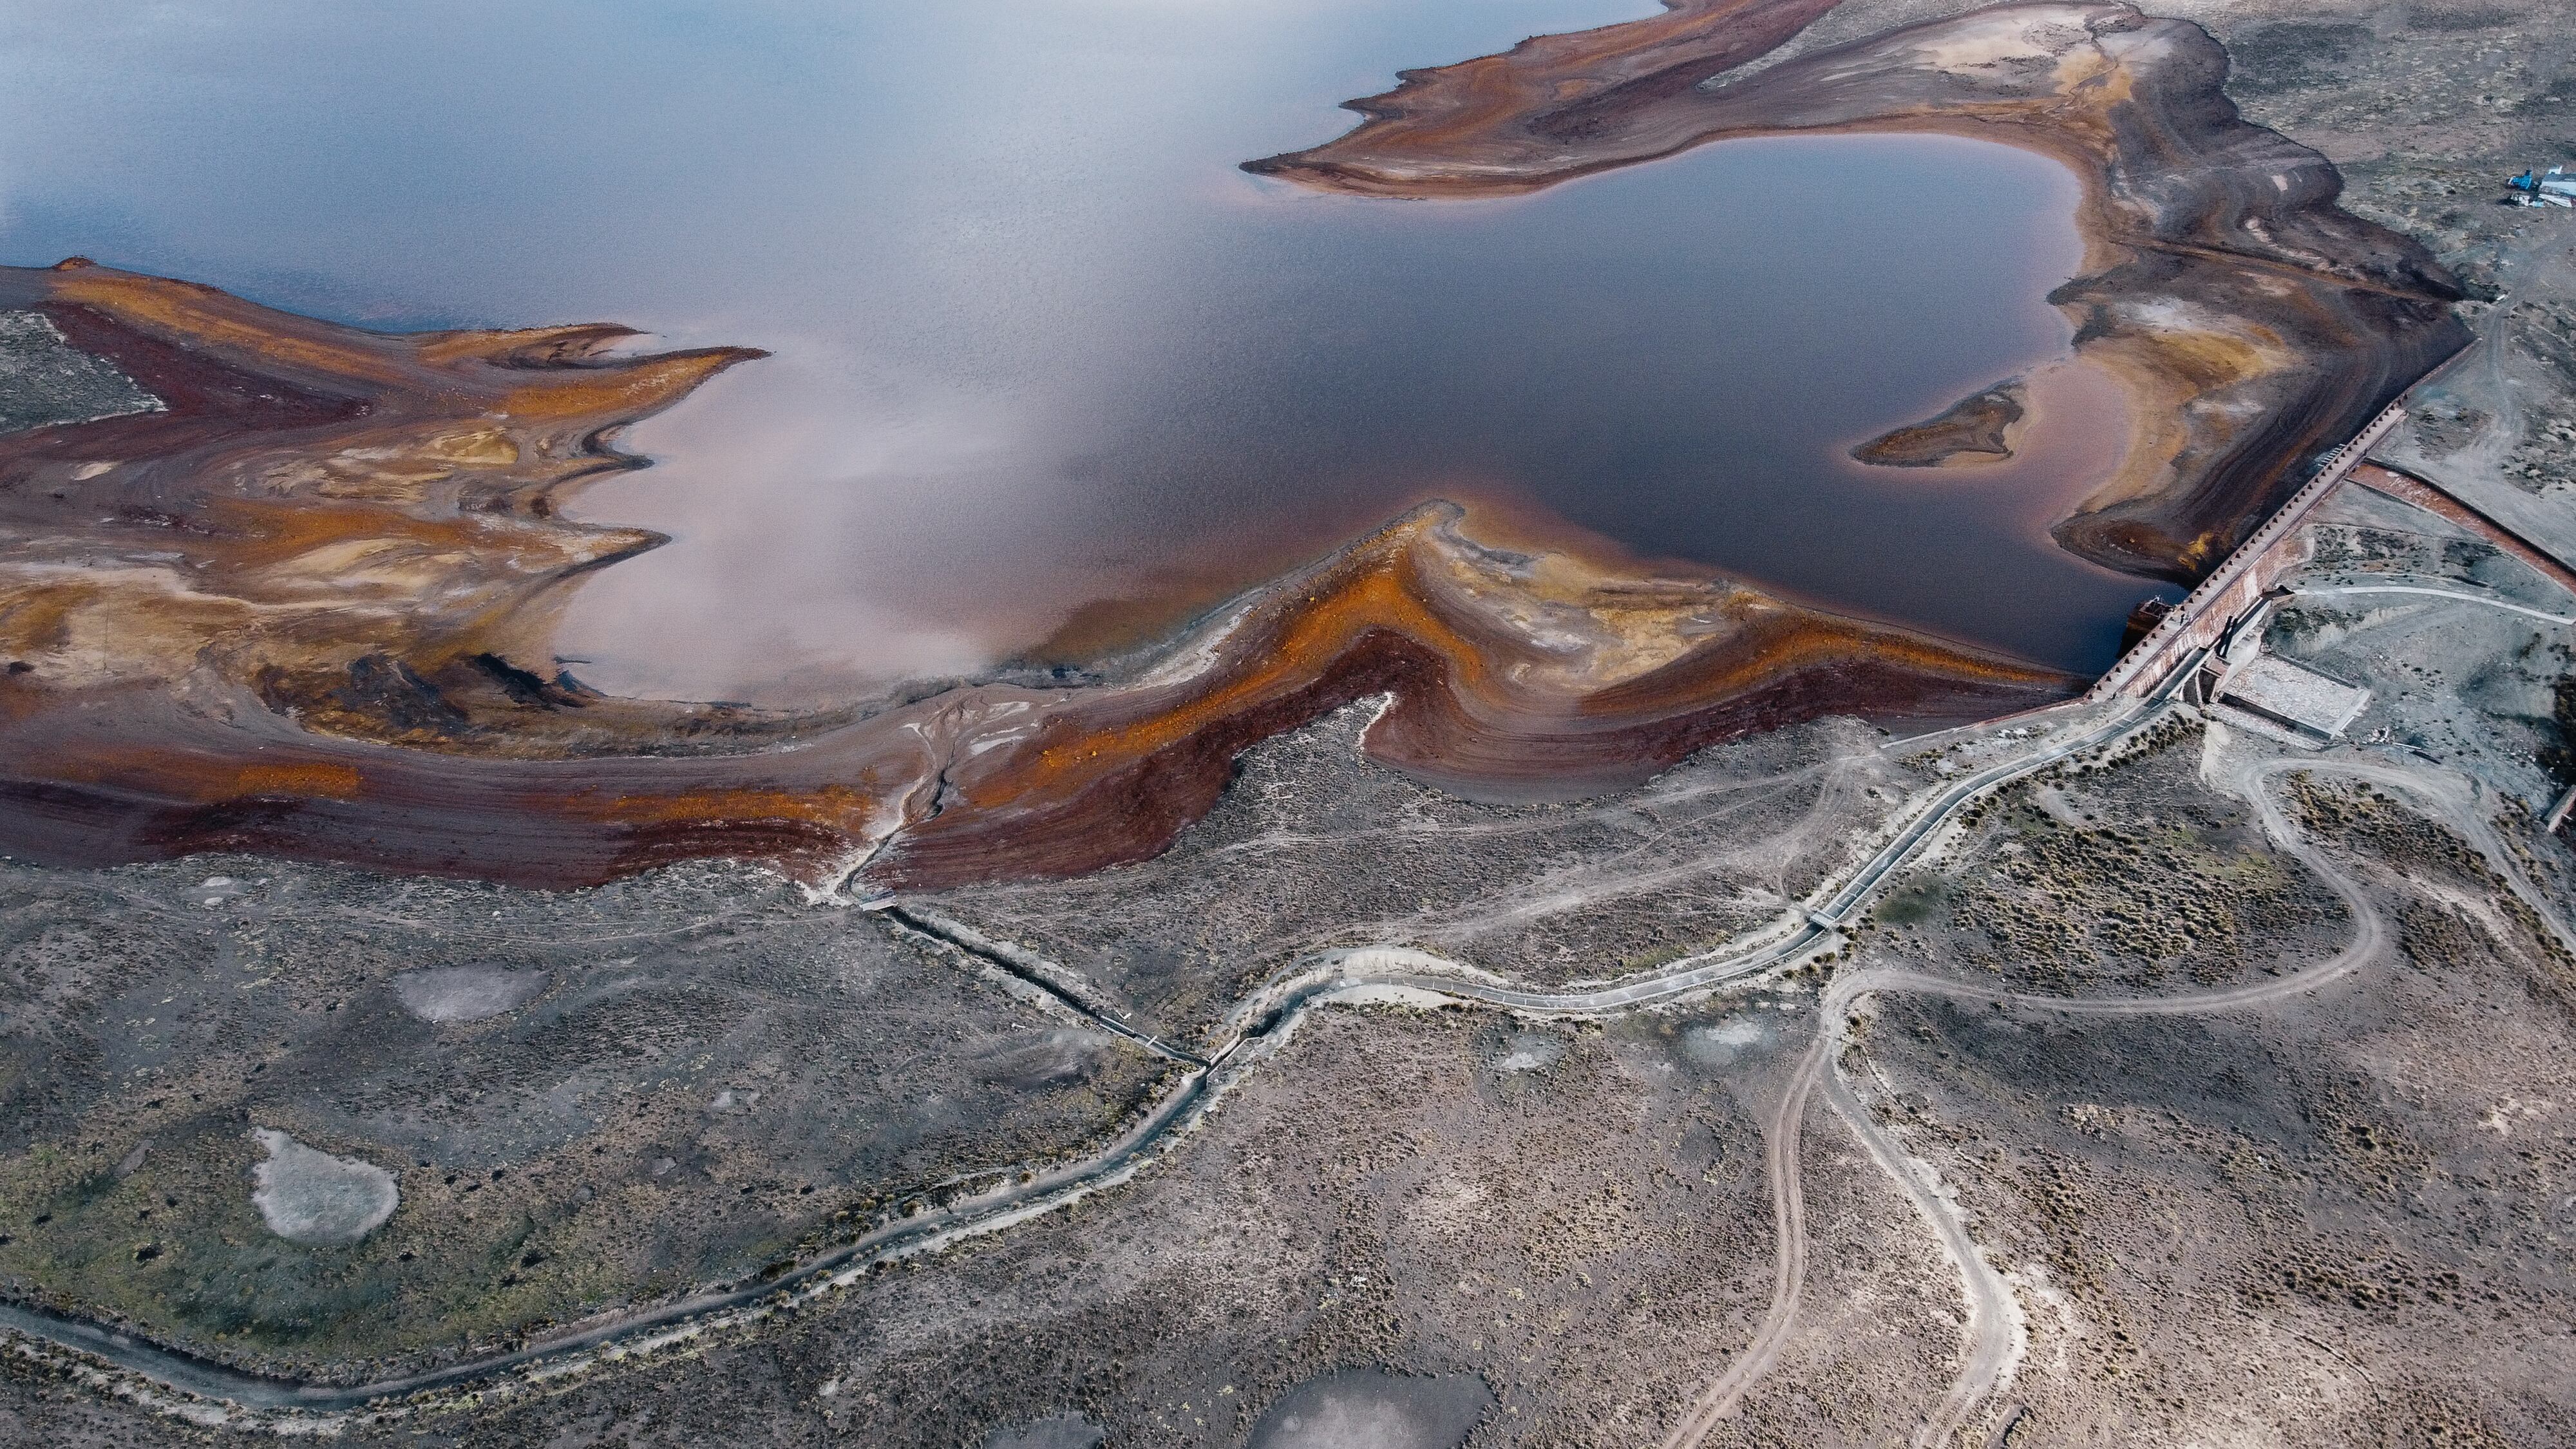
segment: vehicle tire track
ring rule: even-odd
[[[876,1229],[769,1277],[707,1289],[661,1305],[602,1317],[587,1327],[409,1375],[361,1382],[290,1378],[214,1361],[102,1322],[35,1305],[0,1301],[0,1334],[16,1335],[20,1354],[70,1354],[73,1373],[160,1409],[221,1423],[249,1411],[324,1418],[461,1395],[480,1402],[687,1342],[797,1306],[860,1277],[874,1264],[921,1253],[964,1237],[1001,1230],[1124,1181],[1158,1156],[1164,1142],[1197,1122],[1204,1104],[1267,1053],[1258,1049],[1288,1036],[1308,1008],[1384,986],[1422,991],[1456,1002],[1567,1017],[1604,1017],[1713,989],[1796,960],[1824,943],[1895,871],[1932,847],[1962,808],[1998,787],[2071,757],[2114,746],[2157,722],[2170,710],[2170,691],[2146,702],[2125,702],[2106,714],[2067,704],[2068,727],[1939,790],[1789,934],[1704,952],[1610,987],[1572,992],[1524,990],[1444,974],[1305,972],[1275,980],[1237,1005],[1237,1031],[1203,1056],[1162,1043],[1082,999],[1066,982],[988,941],[954,939],[921,916],[894,924],[936,937],[1183,1067],[1162,1100],[1094,1157]],[[1807,1245],[1796,1179],[1797,1115],[1832,1064],[1821,1055],[1787,1127],[1771,1176],[1784,1233],[1770,1353],[1741,1377],[1746,1388],[1771,1366],[1795,1316]]]
[[[2132,1018],[2217,1014],[2259,1007],[2322,988],[2379,958],[2388,946],[2385,920],[2352,877],[2324,858],[2263,787],[2272,777],[2290,773],[2338,773],[2398,786],[2448,807],[2447,792],[2429,787],[2418,772],[2350,761],[2277,758],[2252,762],[2215,781],[2252,804],[2267,836],[2325,880],[2355,919],[2355,936],[2334,957],[2308,969],[2245,985],[2159,997],[2066,998],[1887,968],[1870,968],[1838,975],[1823,997],[1817,1038],[1803,1058],[1782,1103],[1765,1125],[1777,1240],[1772,1308],[1748,1344],[1700,1397],[1664,1442],[1663,1449],[1695,1449],[1778,1361],[1795,1324],[1809,1253],[1797,1166],[1804,1110],[1818,1089],[1883,1171],[1893,1178],[1928,1221],[1961,1278],[1968,1313],[1966,1361],[1911,1436],[1918,1449],[1947,1444],[1996,1388],[2020,1352],[2024,1321],[2009,1286],[1980,1250],[1963,1215],[1875,1120],[1836,1069],[1850,1041],[1851,1014],[1862,1001],[1885,992],[1927,995],[2077,1016]],[[2493,837],[2480,827],[2469,837],[2496,859]]]
[[[1775,1365],[1796,1322],[1808,1256],[1801,1177],[1797,1169],[1804,1117],[1819,1084],[1831,1077],[1832,1037],[1820,1032],[1800,1061],[1780,1102],[1763,1124],[1766,1141],[1765,1167],[1774,1206],[1775,1260],[1773,1300],[1752,1339],[1720,1377],[1705,1390],[1663,1442],[1663,1449],[1695,1449],[1718,1422],[1734,1413],[1746,1392]]]

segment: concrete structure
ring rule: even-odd
[[[2546,820],[2545,829],[2550,834],[2557,833],[2572,813],[2576,813],[2576,786],[2571,786],[2555,802]]]
[[[2392,403],[2348,442],[2328,454],[2320,471],[2138,642],[2084,697],[2089,704],[2152,694],[2180,668],[2198,666],[2232,629],[2259,608],[2268,610],[2266,598],[2282,575],[2306,560],[2311,550],[2300,526],[2405,415],[2403,407]]]
[[[2365,708],[2371,696],[2367,690],[2348,685],[2274,655],[2260,654],[2231,670],[2216,692],[2217,699],[2292,729],[2320,744],[2336,739]]]

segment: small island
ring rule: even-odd
[[[2015,377],[1963,399],[1934,417],[1899,427],[1852,448],[1851,457],[1874,466],[1916,468],[1953,468],[1990,466],[2013,458],[2028,414],[2026,384]]]

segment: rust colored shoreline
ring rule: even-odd
[[[2202,29],[2111,3],[2010,4],[1910,26],[1743,72],[1833,8],[1837,0],[1668,0],[1665,15],[1586,32],[1533,38],[1501,54],[1404,74],[1396,91],[1347,103],[1367,119],[1340,139],[1246,164],[1248,170],[1335,192],[1420,198],[1513,195],[1734,137],[1917,130],[1999,142],[2053,156],[2080,177],[2087,272],[2050,297],[2075,322],[2077,356],[2117,377],[2132,398],[2130,438],[2119,471],[2053,530],[2069,550],[2116,569],[2189,582],[2224,556],[2299,485],[2299,462],[2344,438],[2468,338],[2448,306],[2463,293],[2418,244],[2339,210],[2340,177],[2322,156],[2241,119],[2223,92],[2227,55]],[[1900,184],[1867,203],[1897,213],[1905,201]]]
[[[1626,785],[1722,738],[1833,712],[1940,723],[2007,712],[2073,694],[2080,680],[1927,635],[1794,604],[1727,579],[1638,578],[1561,553],[1510,552],[1474,538],[1455,507],[1433,504],[1229,606],[1125,680],[1087,687],[960,686],[923,698],[799,714],[603,697],[553,662],[550,633],[570,583],[662,540],[563,519],[564,495],[637,463],[607,440],[754,351],[613,355],[614,326],[387,336],[284,315],[199,286],[75,264],[0,272],[0,308],[40,310],[72,345],[115,364],[166,408],[0,438],[0,852],[91,865],[225,848],[550,885],[590,884],[684,858],[763,860],[817,885],[928,889],[986,878],[1077,873],[1149,856],[1216,801],[1243,747],[1358,699],[1386,699],[1364,745],[1380,761],[1464,792],[1565,795]],[[1829,0],[1682,0],[1665,15],[1410,76],[1344,139],[1255,168],[1339,190],[1426,196],[1523,191],[1732,135],[1868,129],[1948,130],[2047,151],[2084,176],[2089,272],[2052,299],[2078,319],[2078,351],[2130,387],[2135,430],[2122,472],[2058,530],[2070,548],[2137,571],[2190,577],[2296,484],[2291,467],[2460,342],[2449,280],[2414,247],[2333,208],[2339,180],[2320,158],[2239,120],[2219,89],[2225,55],[2199,30],[2105,3],[2016,5],[1901,30],[1705,87],[1794,37]]]
[[[729,856],[769,863],[819,887],[930,888],[995,877],[1073,874],[1150,856],[1216,801],[1242,748],[1354,700],[1386,697],[1365,746],[1379,760],[1460,790],[1565,795],[1632,783],[1721,738],[1829,713],[1946,723],[2072,695],[2082,681],[1964,645],[1797,605],[1729,580],[1634,577],[1566,554],[1500,550],[1470,536],[1456,507],[1434,503],[1232,604],[1121,681],[1075,688],[979,683],[914,699],[803,714],[607,698],[561,670],[548,650],[552,622],[570,583],[659,542],[657,535],[566,521],[564,495],[638,463],[607,440],[754,351],[613,355],[614,326],[385,336],[292,316],[193,285],[72,262],[50,270],[0,269],[0,310],[31,310],[167,404],[163,410],[0,435],[0,853],[90,866],[209,850],[240,850],[550,886],[590,884],[682,859]]]

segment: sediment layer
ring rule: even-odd
[[[1934,417],[1892,430],[1851,449],[1853,458],[1864,463],[1885,467],[1944,468],[1972,467],[2002,462],[2012,458],[2028,412],[2027,386],[2017,378],[1969,396]]]
[[[1563,556],[1503,552],[1476,542],[1458,508],[1434,504],[1234,605],[1131,679],[1082,688],[977,684],[902,703],[803,715],[607,698],[562,670],[547,648],[556,608],[579,576],[659,543],[655,534],[569,523],[559,509],[568,491],[637,464],[605,440],[753,351],[617,355],[614,326],[387,336],[290,316],[184,283],[72,263],[52,270],[0,270],[0,309],[30,310],[162,404],[161,410],[0,435],[0,852],[84,865],[231,848],[559,886],[595,882],[677,859],[724,855],[772,862],[809,881],[920,888],[999,876],[1075,873],[1150,855],[1216,800],[1243,746],[1359,698],[1388,700],[1366,746],[1378,760],[1460,789],[1565,795],[1631,782],[1723,737],[1829,712],[1948,722],[2062,698],[2081,682],[1964,646],[1792,604],[1733,581],[1625,578]]]
[[[2082,178],[2086,271],[2050,298],[2075,322],[2078,355],[2118,376],[2131,395],[2131,437],[2117,473],[2055,530],[2065,547],[2111,567],[2187,581],[2218,561],[2298,484],[2299,463],[2342,439],[2468,337],[2448,307],[2462,292],[2418,244],[2339,210],[2340,176],[2320,155],[2242,120],[2223,92],[2227,55],[2202,29],[2118,4],[2010,4],[1904,28],[1757,69],[1751,66],[1831,8],[1834,0],[1673,0],[1666,15],[1582,33],[1534,38],[1503,54],[1405,74],[1398,90],[1348,104],[1369,119],[1328,144],[1248,163],[1247,169],[1323,189],[1387,197],[1512,195],[1732,137],[1874,131],[1941,132],[2019,146],[2059,158]],[[1854,226],[1901,214],[1908,198],[1901,182],[1854,211]]]

